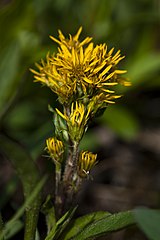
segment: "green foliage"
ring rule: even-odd
[[[46,240],[58,240],[61,233],[62,233],[69,223],[74,214],[77,207],[76,207],[72,209],[71,209],[62,216],[56,223],[53,227],[50,232],[45,239]]]
[[[133,211],[135,219],[138,225],[150,240],[159,240],[160,236],[160,210],[155,210],[144,208],[138,208]]]
[[[24,194],[26,201],[25,205],[21,208],[19,210],[11,222],[18,219],[23,213],[25,209],[26,211],[26,221],[25,232],[26,240],[34,238],[34,234],[36,230],[37,221],[41,202],[41,196],[40,191],[44,183],[44,179],[34,192],[34,189],[38,182],[40,178],[40,176],[36,166],[31,157],[19,144],[6,137],[2,136],[1,137],[0,142],[3,149],[9,158],[12,162],[21,180],[23,186],[24,192]]]
[[[53,227],[55,227],[56,223],[55,209],[54,208],[51,197],[52,196],[48,195],[45,202],[43,204],[41,208],[41,212],[45,215],[47,228],[47,235],[50,232]]]
[[[23,222],[20,220],[15,220],[9,223],[9,226],[7,223],[4,230],[4,238],[5,240],[10,239],[20,231],[24,226]]]
[[[130,0],[114,1],[98,0],[79,1],[71,0],[53,0],[41,1],[37,0],[29,1],[13,0],[15,1],[0,1],[0,27],[1,31],[0,38],[0,53],[1,57],[0,66],[0,127],[2,130],[0,137],[0,147],[6,154],[13,164],[22,183],[25,197],[25,203],[14,215],[11,222],[4,225],[0,216],[0,231],[2,236],[4,231],[8,240],[24,227],[24,223],[22,217],[26,209],[26,216],[27,228],[31,232],[26,235],[29,240],[33,237],[36,229],[41,200],[41,191],[45,180],[40,181],[40,175],[34,162],[43,150],[44,141],[51,133],[52,126],[49,122],[50,117],[46,111],[48,102],[53,106],[57,105],[56,97],[44,88],[42,89],[33,82],[33,78],[29,72],[29,68],[42,57],[45,56],[50,48],[53,53],[55,50],[55,45],[48,37],[48,35],[56,35],[59,28],[66,34],[75,32],[78,27],[82,25],[84,30],[84,36],[88,35],[93,36],[97,42],[107,42],[109,49],[114,45],[118,49],[119,47],[126,56],[126,60],[122,64],[122,69],[127,69],[129,77],[132,83],[132,87],[120,89],[122,93],[126,91],[126,97],[121,99],[121,102],[115,106],[109,107],[99,123],[111,128],[119,137],[129,140],[134,139],[139,132],[140,124],[135,109],[127,105],[128,96],[132,99],[132,94],[134,95],[146,89],[158,88],[160,85],[159,69],[160,65],[160,54],[157,46],[159,38],[157,32],[160,17],[157,2],[148,0],[132,1]],[[47,212],[50,240],[54,236],[56,238],[63,235],[64,239],[71,237],[74,239],[85,239],[84,237],[93,238],[102,234],[117,230],[122,228],[133,222],[131,213],[121,213],[113,215],[106,213],[93,213],[71,221],[73,212],[69,211],[57,224],[54,218],[54,210],[52,205],[48,214]],[[159,212],[147,209],[136,209],[134,213],[136,221],[140,227],[150,239],[157,240],[159,236]],[[17,186],[17,179],[13,178],[6,184],[1,194],[0,207],[3,207],[11,198],[14,193]],[[95,134],[89,133],[85,138],[83,146],[95,149],[99,144]],[[28,151],[21,146],[22,142],[26,144]],[[134,98],[135,105],[141,100]],[[12,136],[6,139],[5,135]],[[33,161],[31,155],[35,157]],[[12,142],[11,138],[16,140]]]
[[[64,239],[70,239],[76,236],[81,232],[87,227],[92,224],[101,219],[111,216],[111,214],[107,212],[93,212],[93,213],[85,215],[76,219],[76,220],[71,221],[71,222],[67,229],[66,228],[66,233],[63,234]]]
[[[48,122],[47,115],[43,107],[45,103],[42,100],[44,96],[40,88],[37,92],[37,97],[33,94],[36,89],[36,84],[32,84],[33,78],[28,74],[30,65],[37,61],[47,53],[49,49],[55,52],[55,45],[48,37],[48,35],[57,35],[57,29],[61,28],[64,33],[74,33],[77,28],[82,25],[84,29],[84,35],[94,35],[95,40],[99,42],[107,42],[109,48],[114,45],[122,49],[122,53],[126,54],[126,59],[123,63],[123,68],[128,70],[128,76],[133,84],[129,89],[122,89],[132,94],[132,91],[139,91],[143,83],[143,88],[150,86],[159,86],[159,78],[158,71],[160,64],[160,55],[156,48],[157,35],[156,34],[156,24],[159,20],[159,16],[155,2],[145,1],[136,1],[136,5],[129,1],[124,0],[120,2],[116,0],[112,1],[88,1],[75,1],[71,0],[65,1],[41,1],[37,3],[37,0],[31,1],[22,1],[17,0],[6,3],[1,2],[0,19],[1,34],[0,38],[1,44],[0,51],[2,60],[0,64],[1,79],[0,84],[0,116],[9,116],[13,110],[15,116],[23,116],[24,112],[22,107],[28,105],[31,110],[25,118],[25,124],[21,125],[20,121],[15,126],[15,118],[4,119],[3,125],[8,127],[14,136],[19,139],[24,139],[25,143],[32,149],[34,156],[38,154],[42,148],[42,143],[46,137],[46,133],[40,136],[43,124]],[[112,122],[106,118],[105,124],[111,126],[114,131],[122,138],[134,138],[138,130],[138,122],[133,109],[125,109],[126,118],[128,118],[124,133],[124,128],[120,123],[124,113],[118,113],[113,107],[112,112],[117,118],[117,125],[109,123]],[[49,91],[44,90],[52,106],[55,99],[50,98]],[[32,119],[38,119],[39,113],[44,118],[35,125],[35,120],[31,122]],[[34,142],[41,143],[41,147],[33,146]],[[47,124],[47,135],[51,131],[51,127]],[[29,129],[33,133],[28,136],[27,121]],[[38,101],[30,101],[31,96]],[[123,108],[124,103],[122,98],[121,103]],[[25,89],[30,87],[27,93]]]
[[[134,139],[138,133],[139,127],[138,121],[135,115],[128,109],[124,107],[119,104],[120,105],[116,105],[109,107],[108,108],[104,114],[101,120],[104,123],[102,124],[106,124],[116,133],[121,137],[129,140]]]
[[[86,217],[82,217],[82,221],[84,221],[85,219],[86,224],[81,227],[82,223],[81,220],[77,221],[78,222],[74,225],[78,228],[79,227],[79,231],[72,231],[71,238],[68,238],[67,236],[63,239],[67,240],[68,239],[79,240],[92,239],[106,234],[110,232],[119,230],[132,224],[135,222],[133,217],[133,213],[129,211],[127,212],[123,212],[111,215],[107,213],[102,214],[93,220],[93,222],[91,222],[92,220],[90,219],[94,216],[94,212],[92,216],[86,219],[84,218]],[[108,216],[104,217],[105,214]],[[78,225],[80,224],[80,228]],[[103,218],[102,216],[103,214]],[[87,221],[88,219],[88,223]],[[77,227],[76,225],[77,223]]]
[[[28,195],[24,203],[10,220],[4,225],[3,234],[5,239],[9,239],[13,236],[23,227],[23,223],[20,219],[23,215],[26,210],[27,210],[26,217],[26,231],[28,231],[25,235],[25,239],[32,239],[34,236],[35,227],[39,210],[40,209],[36,208],[39,203],[39,198],[40,192],[42,189],[46,180],[46,177],[43,177],[38,183],[35,187],[29,197]],[[0,238],[2,235],[1,233]],[[30,212],[32,211],[33,213]],[[37,200],[38,198],[38,202]],[[34,210],[33,208],[34,206]]]
[[[144,84],[152,79],[152,75],[158,71],[160,67],[160,54],[156,52],[152,52],[150,51],[146,53],[144,53],[135,59],[135,57],[130,63],[128,71],[128,77],[129,75],[133,78],[131,80],[133,84],[132,87],[132,88],[136,88],[137,87],[141,84],[143,83]],[[134,59],[134,63],[133,61]]]

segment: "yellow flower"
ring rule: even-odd
[[[57,71],[56,66],[51,63],[51,59],[55,57],[50,58],[49,54],[47,54],[46,61],[45,63],[42,59],[41,62],[41,66],[40,64],[36,64],[36,65],[39,70],[39,72],[36,71],[32,69],[31,70],[34,74],[35,81],[39,81],[44,85],[48,86],[51,90],[57,94],[61,103],[67,102],[70,98],[71,100],[73,95],[74,95],[76,88],[76,81],[72,81],[62,70],[62,73],[60,75]]]
[[[121,77],[121,75],[127,72],[124,70],[119,70],[117,67],[118,63],[125,57],[120,55],[120,50],[113,54],[114,48],[108,51],[106,44],[101,44],[94,47],[93,41],[91,42],[92,38],[88,37],[83,40],[84,41],[79,41],[79,37],[82,30],[81,26],[75,36],[68,35],[70,36],[67,40],[60,30],[59,33],[59,40],[51,36],[52,40],[59,44],[58,51],[57,55],[47,55],[46,62],[41,61],[41,65],[37,65],[39,72],[31,70],[35,75],[35,80],[39,81],[43,84],[48,86],[51,90],[57,94],[60,102],[70,105],[70,103],[74,101],[78,98],[84,98],[89,97],[89,99],[96,95],[103,93],[106,105],[110,103],[114,103],[114,100],[118,97],[113,88],[118,84],[122,84],[126,86],[130,85],[127,79]]]
[[[69,39],[66,39],[65,37],[60,30],[58,31],[59,35],[59,40],[55,38],[52,36],[50,36],[51,39],[57,43],[64,49],[66,49],[65,47],[69,48],[70,50],[73,47],[78,49],[79,48],[85,45],[86,44],[87,44],[93,39],[89,37],[85,38],[82,42],[79,41],[79,37],[82,31],[82,27],[80,27],[75,35],[76,36],[71,37],[73,36],[69,35]],[[62,46],[63,44],[63,48]]]
[[[46,146],[46,148],[50,156],[55,162],[59,162],[59,163],[63,160],[63,156],[64,150],[63,142],[58,140],[57,138],[48,138],[46,141],[47,148]]]
[[[78,173],[80,177],[83,177],[81,178],[87,177],[87,176],[90,172],[90,171],[96,163],[97,154],[93,154],[92,152],[84,151],[83,150],[80,154],[78,162]]]
[[[67,113],[62,114],[58,109],[56,109],[57,113],[63,118],[66,120],[68,128],[68,131],[72,140],[78,142],[80,141],[87,126],[86,127],[89,118],[90,110],[86,110],[84,104],[81,103],[76,101],[74,104],[74,101],[71,105],[71,107],[69,115],[67,115]]]

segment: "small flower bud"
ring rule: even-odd
[[[56,137],[60,139],[64,142],[64,141],[67,142],[68,142],[69,139],[68,132],[67,128],[66,123],[62,117],[61,119],[61,116],[56,112],[54,112],[54,119],[55,133]]]
[[[64,147],[62,141],[61,141],[56,138],[51,138],[53,137],[49,138],[46,141],[47,148],[46,146],[46,148],[50,156],[56,164],[57,162],[61,163],[63,159]]]
[[[59,115],[64,119],[65,119],[68,126],[68,131],[70,136],[73,142],[74,141],[79,142],[81,139],[86,129],[88,120],[89,118],[89,110],[86,110],[84,105],[80,102],[73,102],[71,106],[71,109],[69,117],[67,114],[62,114],[57,108],[56,110]]]

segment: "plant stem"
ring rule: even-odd
[[[64,211],[68,210],[68,207],[73,205],[73,198],[75,191],[76,193],[77,171],[77,166],[78,156],[79,150],[78,152],[79,147],[79,143],[77,142],[73,142],[72,146],[70,149],[68,158],[66,164],[63,177],[63,188],[64,194],[63,192],[64,197],[63,198],[65,202],[64,203]]]
[[[72,183],[73,179],[74,179],[74,175],[77,171],[77,167],[78,151],[79,143],[75,142],[74,142],[72,147],[70,149],[69,155],[67,160],[64,173],[63,182],[66,183]]]
[[[61,209],[62,203],[61,188],[61,165],[60,163],[56,163],[55,166],[56,170],[55,168],[55,175],[56,173],[55,178],[55,203],[56,215],[60,216],[58,215],[60,215],[62,210]]]

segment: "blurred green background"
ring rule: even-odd
[[[83,26],[82,38],[88,36],[94,36],[94,43],[101,43],[106,42],[109,48],[114,46],[117,51],[119,48],[126,57],[121,67],[128,70],[128,76],[132,83],[132,87],[120,90],[126,94],[115,106],[110,107],[99,121],[104,125],[108,126],[119,136],[129,140],[135,138],[145,120],[145,111],[150,111],[150,120],[152,124],[152,117],[160,117],[156,115],[159,99],[157,95],[160,84],[160,61],[159,42],[160,36],[159,32],[160,6],[160,1],[142,0],[133,1],[129,0],[116,1],[94,0],[83,1],[75,0],[44,0],[22,1],[18,0],[10,1],[1,0],[0,5],[0,27],[1,31],[0,38],[0,51],[1,55],[0,68],[0,107],[1,129],[13,137],[23,142],[34,155],[41,148],[45,138],[52,130],[51,116],[47,109],[47,105],[50,104],[54,107],[57,103],[54,95],[49,89],[43,88],[38,84],[33,82],[33,77],[29,70],[30,67],[34,68],[34,63],[45,57],[48,51],[52,52],[56,51],[57,47],[53,41],[49,38],[49,34],[57,37],[57,30],[61,29],[65,35],[71,34],[75,34],[79,26]],[[146,101],[149,102],[149,108],[146,110]],[[152,101],[156,102],[157,105],[152,107]],[[155,91],[155,96],[150,95]]]
[[[0,0],[0,54],[1,58],[0,63],[0,126],[1,134],[7,135],[24,145],[35,159],[39,157],[42,153],[45,145],[45,139],[53,133],[52,115],[48,110],[48,103],[53,107],[59,106],[55,95],[48,89],[33,81],[33,75],[28,68],[35,68],[34,63],[45,57],[48,51],[53,52],[57,51],[57,45],[49,38],[49,34],[55,37],[59,36],[56,30],[61,29],[66,36],[70,33],[74,35],[79,27],[83,25],[82,39],[88,36],[93,36],[95,44],[106,42],[109,48],[115,47],[115,50],[121,49],[122,55],[127,56],[122,62],[120,68],[128,70],[127,77],[132,81],[132,86],[128,88],[123,88],[119,89],[124,95],[114,106],[110,106],[103,116],[95,121],[88,132],[81,146],[87,148],[93,151],[104,152],[108,142],[110,147],[112,142],[104,137],[107,136],[113,140],[113,136],[119,143],[124,144],[132,148],[133,155],[137,154],[137,150],[141,145],[142,151],[151,153],[151,161],[158,158],[160,154],[160,52],[160,0],[100,0],[10,0]],[[159,162],[156,160],[149,164],[154,165],[154,169],[159,169]],[[144,161],[141,167],[141,174],[146,164],[144,155],[142,157]],[[115,151],[116,144],[107,150]],[[105,154],[101,153],[99,157],[103,158]],[[158,187],[160,180],[158,177],[157,181]],[[151,184],[154,190],[154,183]],[[155,203],[159,206],[159,201]]]

